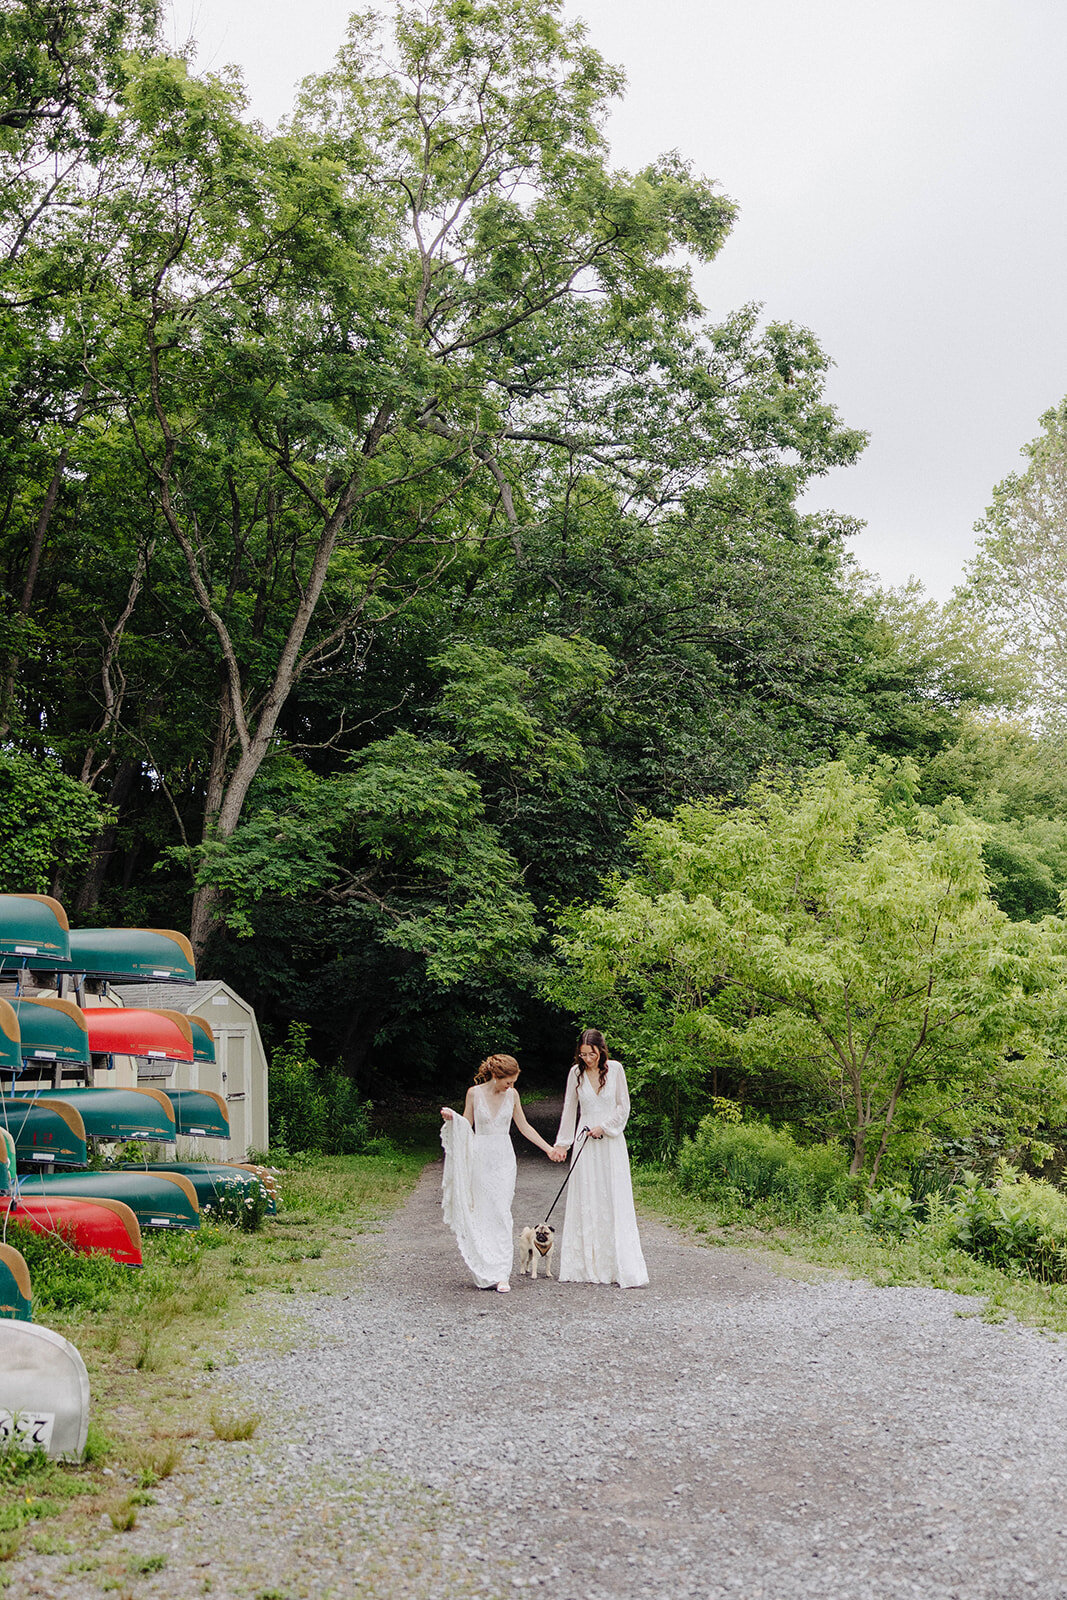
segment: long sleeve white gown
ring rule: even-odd
[[[512,1209],[516,1177],[516,1160],[510,1134],[515,1098],[514,1088],[492,1097],[483,1085],[473,1087],[475,1130],[459,1113],[442,1123],[441,1138],[445,1153],[442,1193],[443,1218],[455,1234],[460,1251],[479,1288],[490,1288],[510,1278],[514,1256]]]
[[[610,1059],[604,1088],[598,1092],[599,1073],[580,1072],[570,1071],[556,1144],[574,1148],[560,1252],[559,1281],[616,1283],[624,1287],[644,1286],[649,1281],[636,1221],[627,1148],[623,1132],[631,1109],[624,1070],[620,1062]],[[597,1140],[583,1136],[575,1146],[576,1129],[603,1126],[606,1136]]]

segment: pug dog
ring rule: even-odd
[[[545,1273],[548,1278],[553,1278],[552,1265],[555,1247],[555,1229],[544,1223],[539,1225],[525,1227],[520,1233],[520,1275],[529,1274],[532,1278],[537,1279],[539,1258],[544,1260]]]

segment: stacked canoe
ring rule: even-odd
[[[229,1122],[225,1100],[210,1091],[93,1087],[95,1069],[112,1067],[115,1057],[133,1058],[144,1072],[167,1074],[176,1062],[215,1062],[214,1039],[208,1022],[178,1012],[85,1003],[87,981],[106,990],[107,983],[194,983],[193,952],[184,936],[166,929],[70,929],[62,905],[47,896],[0,895],[0,972],[16,985],[11,1001],[0,1000],[0,1072],[11,1082],[0,1094],[0,1132],[4,1159],[0,1164],[0,1216],[42,1231],[58,1231],[78,1250],[102,1249],[124,1264],[141,1263],[141,1229],[196,1229],[202,1207],[216,1207],[224,1192],[259,1190],[256,1172],[237,1163],[159,1162],[85,1170],[98,1144],[137,1141],[171,1144],[179,1134],[228,1140]],[[24,993],[29,976],[42,983],[41,974],[57,998]],[[80,1073],[86,1085],[66,1087],[63,1074]]]
[[[29,1272],[24,1258],[18,1250],[8,1244],[0,1244],[0,1319],[32,1321],[32,1291]]]

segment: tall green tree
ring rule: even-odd
[[[1067,399],[1041,416],[1042,433],[1022,449],[1027,462],[1022,472],[1012,473],[996,486],[984,519],[977,524],[978,549],[954,602],[964,617],[975,617],[999,635],[1029,669],[1034,700],[1040,717],[1059,730],[1067,713]]]
[[[438,2],[425,11],[401,7],[389,39],[378,18],[356,19],[335,71],[308,85],[289,136],[268,141],[246,127],[225,84],[193,80],[178,63],[148,61],[128,81],[122,169],[106,195],[112,227],[125,218],[108,287],[113,346],[102,359],[127,412],[166,541],[179,553],[217,674],[216,713],[199,836],[226,839],[239,824],[252,781],[284,732],[284,715],[296,687],[346,656],[353,665],[400,610],[492,546],[519,547],[555,461],[582,465],[651,514],[691,483],[758,468],[798,489],[807,477],[853,455],[858,444],[820,397],[824,359],[809,336],[779,327],[761,335],[749,316],[706,330],[679,249],[707,259],[720,247],[733,207],[673,156],[634,176],[609,169],[601,125],[619,80],[552,6],[522,0],[482,7]],[[193,904],[194,939],[201,946],[214,920],[215,889],[204,880]]]
[[[961,799],[971,813],[988,825],[983,854],[993,899],[1015,920],[1034,920],[1062,910],[1067,889],[1067,759],[1062,740],[1053,729],[1040,734],[1023,721],[981,717],[965,718],[956,737],[922,768],[922,799],[934,805],[953,795]]]
[[[157,0],[2,0],[0,7],[0,536],[5,540],[8,598],[0,628],[0,645],[7,655],[0,672],[0,733],[21,717],[15,694],[17,671],[26,654],[40,653],[43,635],[33,619],[42,559],[59,503],[70,482],[70,448],[80,426],[100,411],[102,397],[89,365],[95,349],[92,318],[78,314],[89,283],[99,282],[110,240],[104,241],[92,221],[106,173],[110,141],[131,62],[155,46],[159,11]]]
[[[960,1133],[999,1118],[1034,1133],[1051,1108],[1067,1110],[1067,1085],[1041,1040],[1041,1020],[1056,982],[1064,931],[1060,924],[1014,924],[990,901],[982,860],[983,827],[955,808],[939,814],[915,804],[915,767],[887,764],[859,776],[837,762],[795,782],[758,784],[742,806],[684,806],[671,820],[647,819],[634,830],[638,870],[611,883],[602,901],[567,912],[558,941],[563,969],[551,987],[553,996],[634,1049],[636,1092],[696,1110],[700,1091],[760,1076],[778,1081],[781,1111],[801,1111],[849,1141],[852,1171],[875,1179],[893,1144],[922,1148],[923,1135],[938,1126]]]
[[[0,372],[0,548],[8,593],[3,723],[10,738],[93,789],[116,810],[70,900],[79,913],[190,920],[201,951],[223,915],[262,949],[262,999],[361,948],[368,963],[354,983],[377,996],[360,1027],[376,1039],[461,991],[488,1008],[488,973],[512,996],[533,989],[545,905],[582,894],[606,869],[625,866],[633,817],[747,787],[761,766],[795,772],[865,736],[877,748],[928,755],[951,740],[961,708],[990,694],[943,635],[853,584],[844,551],[847,521],[797,511],[800,490],[862,446],[824,399],[828,360],[809,331],[763,321],[754,307],[709,325],[686,263],[715,256],[735,215],[732,203],[673,154],[634,174],[612,169],[602,130],[621,81],[555,3],[439,1],[355,18],[333,69],[307,83],[290,124],[275,136],[249,124],[236,80],[200,75],[153,44],[151,7],[58,3],[25,9],[68,28],[70,71],[1,34],[26,117],[6,129],[11,185],[2,314],[10,317]],[[152,871],[178,845],[188,873]],[[251,940],[226,945],[249,970]]]

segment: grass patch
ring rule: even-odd
[[[781,1263],[807,1263],[881,1286],[925,1286],[985,1299],[984,1320],[1002,1321],[1010,1316],[1025,1324],[1058,1332],[1067,1332],[1067,1284],[1042,1282],[1022,1270],[1007,1272],[977,1260],[947,1242],[945,1224],[919,1225],[902,1238],[878,1236],[855,1211],[840,1212],[829,1208],[783,1219],[782,1211],[767,1201],[745,1206],[729,1198],[701,1198],[683,1191],[675,1174],[663,1167],[634,1167],[635,1196],[642,1208],[696,1234],[701,1243],[760,1251]]]
[[[131,1497],[109,1508],[108,1514],[113,1528],[118,1532],[125,1532],[133,1530],[137,1526],[138,1514],[138,1508],[133,1502]]]
[[[57,1552],[69,1546],[78,1556],[102,1517],[125,1529],[135,1526],[138,1509],[152,1500],[143,1492],[181,1468],[183,1453],[192,1442],[208,1447],[222,1438],[213,1425],[209,1374],[235,1362],[234,1350],[255,1320],[260,1293],[329,1289],[335,1274],[357,1260],[353,1248],[363,1233],[377,1230],[384,1215],[411,1191],[429,1153],[389,1147],[386,1153],[328,1157],[290,1156],[280,1179],[281,1209],[257,1234],[210,1222],[195,1233],[144,1233],[144,1268],[121,1268],[107,1258],[76,1256],[63,1243],[10,1227],[7,1240],[25,1253],[33,1280],[35,1321],[58,1331],[78,1347],[89,1370],[93,1411],[85,1462],[75,1467],[16,1449],[0,1453],[0,1563],[29,1552],[28,1524],[50,1518]]]
[[[262,1419],[261,1414],[257,1412],[245,1413],[228,1413],[213,1409],[210,1415],[210,1425],[215,1437],[221,1441],[230,1442],[250,1440],[255,1434]]]
[[[164,1570],[167,1565],[167,1557],[162,1555],[155,1555],[146,1557],[132,1559],[129,1564],[129,1569],[133,1574],[146,1575]]]
[[[172,1443],[161,1449],[148,1448],[135,1455],[135,1466],[140,1487],[145,1490],[154,1487],[160,1482],[171,1476],[181,1462],[183,1453],[181,1449]]]

